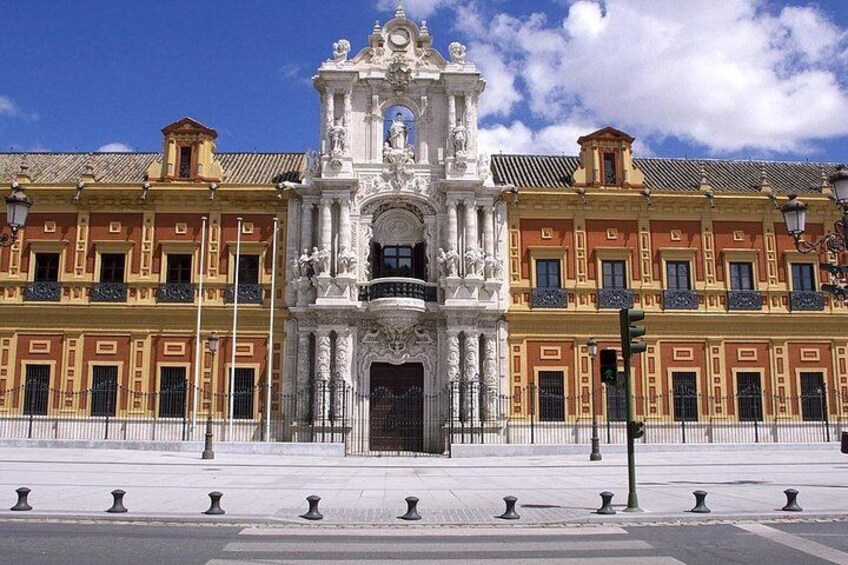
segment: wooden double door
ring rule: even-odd
[[[418,453],[424,451],[424,396],[423,391],[424,373],[422,364],[413,364],[395,365],[375,363],[371,365],[370,378],[369,449],[375,452],[411,452]]]

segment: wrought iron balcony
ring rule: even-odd
[[[811,291],[794,291],[789,293],[790,310],[794,312],[797,311],[823,311],[825,307],[825,298],[823,292]]]
[[[763,306],[762,294],[758,291],[750,290],[736,290],[727,292],[727,298],[728,310],[743,311],[757,311],[762,310]]]
[[[664,310],[696,310],[699,306],[699,296],[696,291],[683,289],[681,290],[665,290],[663,297],[663,306]]]
[[[183,283],[166,283],[159,286],[157,290],[157,303],[194,303],[196,285]]]
[[[128,287],[126,283],[107,283],[101,282],[93,285],[90,290],[90,302],[126,302],[128,295]]]
[[[633,291],[629,289],[613,288],[603,288],[598,290],[598,304],[599,308],[612,308],[616,309],[625,308],[631,308],[634,304],[634,295]]]
[[[568,304],[568,294],[566,290],[561,288],[533,288],[531,291],[531,308],[537,308],[541,309],[548,308],[566,308]]]
[[[263,304],[264,293],[260,284],[239,284],[238,291],[238,300],[239,304]],[[234,285],[228,285],[225,291],[225,303],[234,303]]]
[[[410,278],[394,277],[373,280],[370,285],[361,287],[360,292],[360,299],[366,301],[371,301],[386,298],[406,298],[415,299],[423,301],[435,301],[435,287],[428,287],[424,281]]]
[[[61,283],[53,281],[39,281],[28,283],[24,289],[24,300],[35,302],[56,302],[60,301],[61,295]]]

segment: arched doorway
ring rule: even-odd
[[[386,363],[372,363],[370,373],[369,450],[373,452],[405,452],[420,453],[424,451],[424,368],[422,363],[409,363],[401,365],[394,365]]]

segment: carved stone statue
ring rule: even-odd
[[[401,113],[397,113],[389,128],[389,133],[388,140],[389,146],[393,149],[404,149],[407,144],[407,140],[408,128],[404,122],[403,117]]]
[[[300,257],[298,261],[300,265],[300,269],[301,276],[309,278],[313,277],[314,271],[311,256],[308,249],[304,248]]]
[[[474,274],[478,276],[483,276],[485,267],[485,254],[481,251],[477,249],[474,264]]]
[[[467,131],[465,126],[461,123],[458,123],[452,130],[452,135],[455,155],[459,157],[465,155],[467,143]]]
[[[299,258],[295,258],[290,261],[290,280],[299,280],[303,275]]]
[[[478,172],[478,178],[486,183],[487,181],[491,181],[492,177],[491,166],[491,157],[487,154],[481,154],[478,158],[477,162]]]
[[[465,270],[466,276],[477,276],[481,275],[484,261],[482,260],[481,255],[475,248],[468,248],[464,254],[465,264]]]
[[[445,266],[446,272],[448,277],[458,277],[460,257],[456,251],[451,249],[446,252],[445,257]]]
[[[451,62],[457,64],[464,64],[467,50],[466,46],[458,42],[452,42],[449,46],[449,51]]]
[[[356,254],[351,251],[347,250],[345,246],[341,246],[337,258],[337,270],[338,274],[350,274],[355,272],[358,260]]]
[[[332,155],[343,155],[346,150],[346,140],[347,134],[346,127],[342,125],[337,119],[334,124],[330,129],[329,134]]]
[[[438,253],[438,264],[439,278],[444,278],[448,276],[447,259],[446,253],[443,248],[439,248]]]
[[[320,275],[329,275],[331,254],[326,248],[320,250],[316,247],[313,248],[310,260],[314,273]]]
[[[487,279],[500,279],[503,272],[503,267],[500,261],[493,255],[486,255],[485,260],[485,269],[484,274]]]
[[[333,44],[333,57],[335,62],[343,62],[347,60],[351,49],[351,45],[349,41],[345,39],[341,39]]]

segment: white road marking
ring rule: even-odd
[[[840,565],[848,565],[848,553],[824,545],[762,524],[737,524],[736,527],[770,540],[823,560]]]
[[[546,542],[542,546],[538,541],[528,542],[516,541],[503,537],[498,540],[493,540],[483,544],[471,544],[464,542],[413,543],[405,544],[402,549],[405,552],[427,551],[451,552],[518,551],[536,551],[540,550],[553,551],[644,550],[653,548],[648,543],[640,540],[616,540],[556,541]],[[236,542],[227,544],[222,551],[229,552],[275,553],[292,552],[316,552],[314,541],[293,540],[289,542],[264,542],[246,543]],[[400,548],[394,544],[366,545],[359,543],[348,543],[340,542],[327,548],[330,552],[340,554],[366,551],[370,553],[397,553]]]
[[[519,560],[513,558],[495,559],[489,558],[485,559],[485,563],[497,563],[529,565],[671,565],[687,565],[684,563],[671,557],[655,557],[604,557],[550,558],[523,558]],[[313,560],[268,560],[264,559],[252,560],[228,560],[216,559],[208,561],[206,565],[314,565],[319,562]],[[478,559],[456,559],[422,560],[414,560],[415,565],[479,565],[482,561]],[[362,565],[366,563],[370,565],[397,565],[398,560],[369,560],[332,560],[333,565]]]
[[[327,536],[360,537],[383,536],[411,537],[420,538],[424,536],[453,537],[469,537],[492,536],[502,537],[506,535],[523,536],[580,536],[603,535],[624,535],[628,533],[623,528],[602,526],[592,527],[562,528],[524,528],[520,527],[500,528],[486,528],[457,530],[439,529],[404,529],[394,528],[352,529],[328,527],[324,526],[319,528],[244,528],[238,535],[254,536],[318,537]]]

